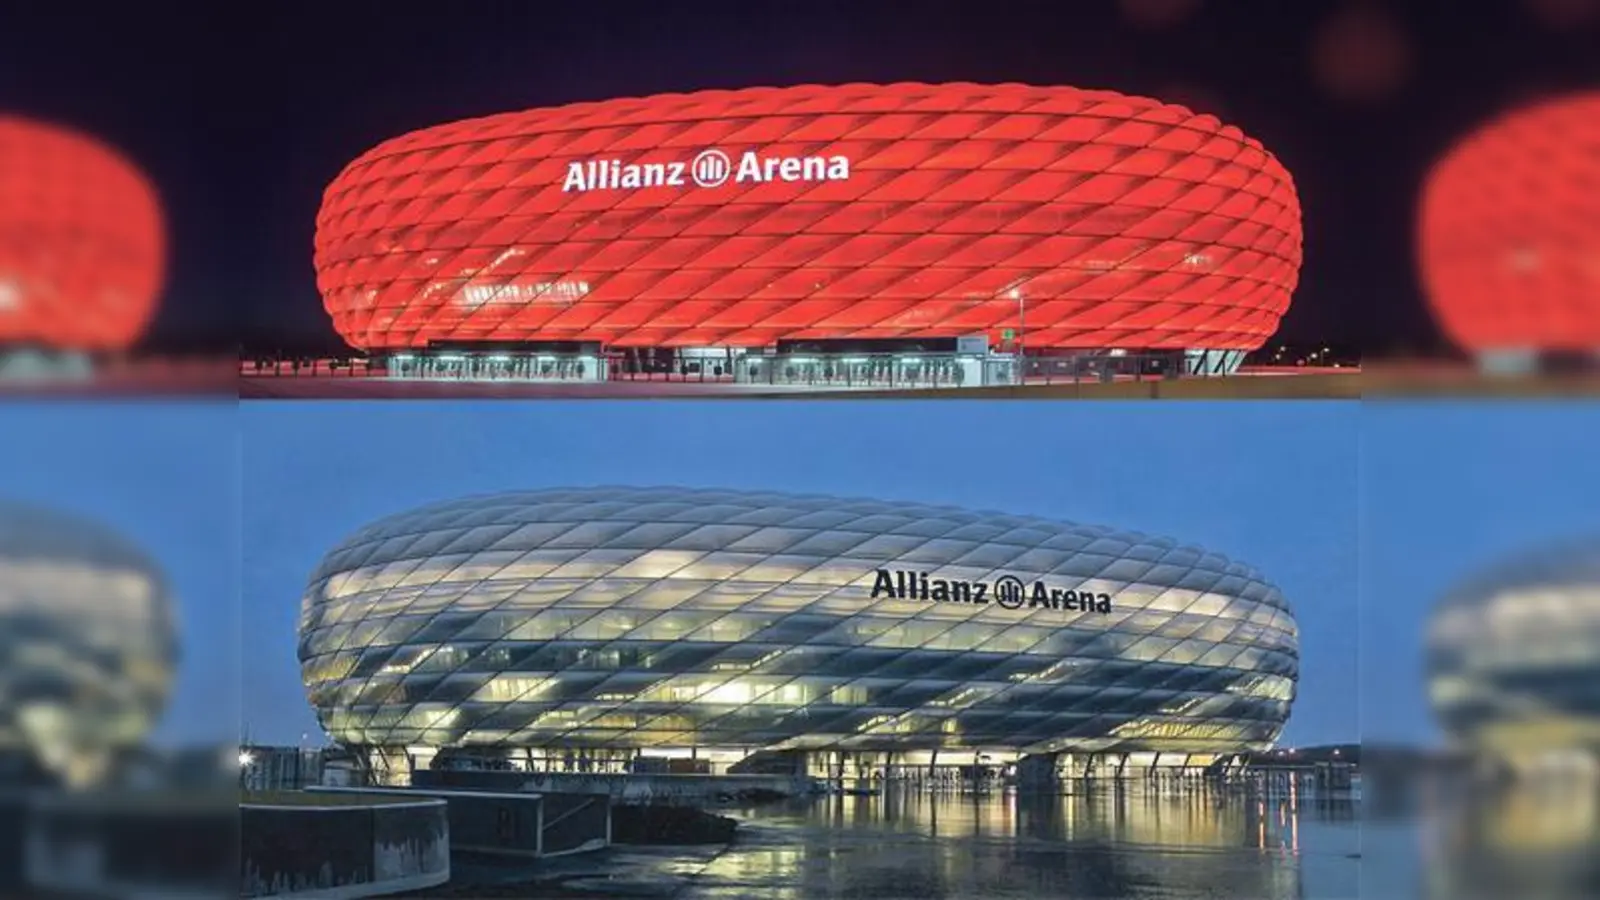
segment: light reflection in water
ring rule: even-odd
[[[1591,772],[1528,773],[1506,783],[1490,784],[1482,779],[1436,786],[1426,794],[1434,800],[1418,812],[1416,828],[1428,897],[1458,899],[1538,896],[1558,900],[1600,897],[1600,777]]]
[[[1232,896],[1266,898],[1355,897],[1359,871],[1358,811],[1352,800],[1289,795],[1264,797],[1211,789],[1157,790],[1135,784],[1119,788],[1083,788],[1065,796],[967,795],[895,790],[881,796],[842,795],[742,811],[740,838],[696,879],[695,897],[803,897],[824,896],[960,898],[1086,897],[1173,898]]]

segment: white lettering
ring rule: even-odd
[[[581,192],[587,190],[584,178],[584,162],[571,162],[568,167],[566,178],[562,189],[563,193],[575,190]]]
[[[736,182],[761,181],[760,158],[753,152],[746,152],[741,158],[740,164],[735,178]]]
[[[458,295],[458,301],[461,306],[478,307],[487,304],[526,304],[536,302],[575,302],[590,293],[590,283],[582,280],[575,281],[563,280],[551,282],[475,284],[465,286]]]
[[[562,185],[562,193],[601,190],[635,190],[648,188],[694,186],[714,189],[728,179],[736,183],[801,182],[847,181],[850,176],[850,159],[844,156],[762,156],[754,151],[745,151],[740,156],[731,178],[727,176],[726,156],[715,150],[707,150],[694,157],[696,166],[705,165],[704,173],[700,168],[693,169],[694,179],[690,179],[690,162],[682,160],[664,162],[624,163],[620,160],[590,160],[569,162]],[[715,164],[724,161],[720,172]]]

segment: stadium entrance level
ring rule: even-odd
[[[753,385],[897,389],[975,387],[1018,384],[1021,379],[1082,382],[1230,375],[1236,371],[1244,353],[1223,351],[1067,349],[1045,348],[1020,355],[1017,343],[992,349],[981,336],[895,340],[785,341],[767,348],[703,347],[607,348],[595,343],[563,342],[432,345],[422,350],[391,353],[375,358],[376,368],[394,379],[536,382],[664,381],[715,382]]]

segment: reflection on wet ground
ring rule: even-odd
[[[1490,783],[1481,778],[1424,775],[1411,779],[1400,802],[1385,802],[1363,826],[1364,843],[1372,850],[1363,858],[1362,897],[1420,897],[1432,900],[1501,900],[1514,897],[1565,900],[1600,897],[1600,779],[1593,774],[1567,772],[1521,779],[1507,783]]]
[[[738,839],[697,878],[687,896],[699,898],[763,897],[780,898],[823,897],[1060,898],[1351,897],[1359,885],[1358,828],[1355,805],[1348,800],[1307,803],[1303,798],[1264,799],[1206,793],[1150,794],[1133,789],[1054,798],[932,796],[927,794],[825,798],[802,806],[749,812]]]
[[[1193,898],[1322,898],[1338,900],[1358,896],[1361,869],[1358,806],[1352,800],[1293,796],[1263,798],[1228,792],[1149,793],[1133,788],[1050,798],[892,793],[884,797],[834,796],[734,812],[742,824],[732,845],[700,848],[617,847],[605,853],[546,865],[534,885],[521,878],[522,893],[476,890],[471,896],[652,896],[699,900],[800,900],[806,898],[1017,900],[1024,898],[1096,898],[1186,900]]]

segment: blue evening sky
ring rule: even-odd
[[[239,681],[238,658],[238,492],[237,403],[230,401],[134,402],[0,403],[0,498],[47,507],[107,526],[138,546],[164,570],[175,597],[183,656],[167,714],[153,738],[161,744],[232,742],[237,734]]]
[[[645,403],[268,403],[8,404],[0,407],[0,497],[45,505],[104,523],[142,546],[167,572],[176,595],[185,653],[171,705],[157,737],[166,743],[231,739],[241,717],[258,739],[293,743],[315,726],[301,692],[294,656],[294,618],[300,589],[322,552],[362,522],[432,500],[488,490],[586,483],[680,484],[803,490],[944,502],[1110,524],[1193,540],[1257,565],[1285,590],[1303,624],[1303,689],[1285,740],[1299,744],[1351,739],[1357,730],[1356,670],[1360,670],[1359,732],[1369,740],[1433,741],[1418,652],[1426,613],[1449,585],[1511,552],[1575,536],[1600,534],[1600,404],[1371,403],[1197,404],[754,403],[653,401]],[[1359,527],[1361,603],[1355,602]],[[243,635],[239,641],[242,541]]]
[[[301,687],[294,647],[299,596],[320,555],[356,528],[378,517],[437,500],[497,490],[592,484],[676,485],[805,491],[953,504],[1125,527],[1199,544],[1255,565],[1280,586],[1297,612],[1303,636],[1301,694],[1284,739],[1290,745],[1357,740],[1357,427],[1361,411],[1356,403],[1078,403],[667,401],[644,402],[248,403],[242,406],[242,615],[243,725],[254,742],[293,744],[321,738]]]
[[[1362,731],[1366,740],[1436,744],[1438,733],[1427,706],[1421,653],[1426,615],[1444,592],[1481,569],[1523,551],[1586,536],[1600,538],[1600,403],[1368,402],[1361,427],[1362,489],[1361,517],[1363,618],[1360,650],[1363,692]]]

